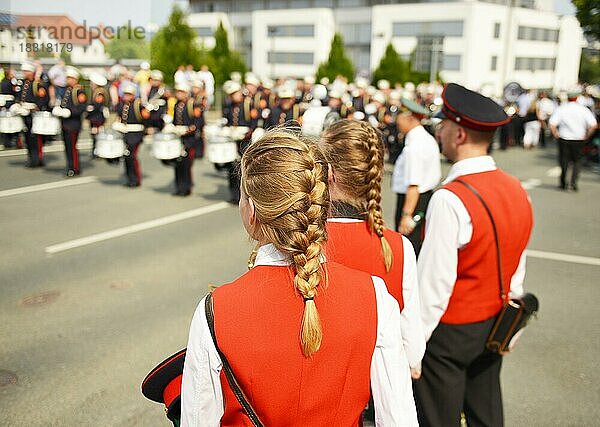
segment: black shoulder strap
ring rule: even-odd
[[[240,404],[255,427],[262,427],[264,426],[239,385],[231,367],[225,356],[221,351],[218,345],[214,328],[214,315],[212,299],[212,293],[208,293],[205,300],[205,313],[210,332],[216,349],[221,359],[226,377],[231,388]]]
[[[459,179],[452,181],[463,185],[473,193],[479,200],[488,214],[493,230],[494,235],[497,254],[497,261],[500,295],[501,298],[504,304],[507,299],[507,295],[504,290],[502,282],[502,275],[501,258],[499,242],[496,225],[491,212],[489,208],[480,194],[473,186],[466,182]]]

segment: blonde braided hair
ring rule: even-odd
[[[390,271],[393,263],[393,254],[390,246],[384,235],[384,224],[381,203],[381,185],[384,167],[383,148],[382,138],[380,132],[367,123],[361,121],[341,120],[330,126],[322,135],[319,144],[327,160],[332,166],[335,172],[335,182],[341,193],[341,201],[351,204],[365,214],[370,232],[375,234],[380,238],[386,271]]]
[[[276,129],[266,133],[261,139],[253,143],[243,155],[241,164],[243,197],[249,197],[254,203],[257,222],[257,234],[261,239],[272,243],[281,251],[290,256],[295,273],[293,281],[295,287],[304,300],[304,310],[301,328],[300,341],[303,354],[308,357],[320,349],[322,338],[322,329],[314,298],[325,274],[321,264],[322,246],[326,239],[326,223],[329,201],[327,182],[327,166],[317,146],[309,144],[301,140],[293,133],[280,129]]]

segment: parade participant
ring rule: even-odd
[[[425,239],[418,263],[421,310],[427,346],[422,365],[422,376],[414,385],[420,426],[460,426],[462,411],[469,426],[503,426],[503,415],[500,379],[502,356],[486,349],[486,340],[505,301],[500,295],[499,280],[503,283],[502,295],[519,296],[523,293],[523,280],[525,273],[525,250],[532,230],[533,218],[531,204],[519,181],[496,167],[494,160],[485,154],[496,129],[509,120],[502,107],[492,100],[451,82],[444,89],[438,136],[442,143],[442,153],[454,163],[441,190],[436,191],[431,199],[427,216]],[[493,219],[498,236],[496,240],[490,215]],[[498,250],[501,254],[501,265],[498,265]]]
[[[14,107],[20,106],[20,113],[23,117],[25,127],[24,134],[28,156],[26,167],[33,168],[45,166],[43,148],[44,137],[41,135],[35,135],[32,131],[33,117],[32,115],[34,111],[47,111],[48,109],[50,100],[47,86],[45,86],[41,80],[35,78],[36,67],[33,63],[25,62],[21,67],[23,74],[23,79],[21,84],[18,89],[18,99],[21,104],[16,104]]]
[[[193,184],[192,173],[192,167],[194,160],[196,150],[200,149],[200,138],[196,135],[201,135],[205,123],[203,113],[200,105],[196,105],[193,98],[190,97],[190,87],[186,85],[179,85],[175,87],[177,102],[174,108],[173,126],[185,128],[185,132],[181,134],[181,140],[184,146],[185,155],[175,161],[175,185],[176,189],[173,195],[185,197],[190,195]]]
[[[253,73],[247,72],[244,78],[245,82],[245,86],[243,92],[244,96],[250,98],[254,106],[258,106],[260,102],[261,96],[259,92],[260,81],[257,76]]]
[[[329,91],[328,96],[328,105],[333,112],[337,112],[342,120],[350,117],[352,117],[352,112],[350,108],[342,101],[343,94],[340,90],[334,89]]]
[[[225,126],[239,126],[248,127],[249,129],[242,141],[238,141],[238,150],[241,155],[250,143],[253,130],[256,128],[259,115],[257,110],[253,106],[250,98],[244,98],[240,84],[234,81],[231,81],[223,87],[228,97],[227,107],[223,111],[223,117],[225,120]],[[228,180],[230,195],[230,203],[239,204],[240,196],[240,178],[238,173],[239,161],[229,163],[225,166],[228,172]]]
[[[140,146],[143,141],[144,129],[144,122],[150,118],[150,113],[142,104],[141,99],[136,97],[137,91],[137,87],[132,84],[128,84],[123,87],[123,99],[118,105],[116,110],[118,122],[113,125],[114,129],[124,134],[123,135],[126,149],[124,154],[124,158],[126,182],[124,186],[131,188],[135,188],[140,186],[142,177],[141,170],[138,159],[138,151]]]
[[[559,188],[567,191],[567,175],[570,163],[572,166],[571,179],[569,183],[571,189],[576,192],[578,189],[577,183],[584,144],[594,133],[598,124],[593,114],[589,109],[577,102],[578,92],[574,91],[567,94],[568,102],[559,106],[554,112],[549,120],[549,124],[552,134],[558,140],[559,158],[559,162],[561,169]]]
[[[418,368],[425,350],[425,343],[422,331],[415,255],[411,244],[407,238],[385,227],[381,205],[381,183],[384,171],[384,154],[381,134],[366,122],[341,120],[328,127],[321,136],[319,145],[327,161],[331,166],[329,176],[330,196],[332,200],[332,217],[328,221],[328,232],[327,255],[328,259],[384,279],[389,293],[398,301],[401,312],[400,325],[410,369]]]
[[[59,103],[62,99],[67,88],[67,82],[65,62],[61,59],[54,65],[49,69],[48,73],[51,83],[55,89],[55,101]]]
[[[63,136],[67,161],[67,169],[66,176],[72,177],[81,173],[77,143],[82,124],[82,116],[87,107],[87,97],[83,89],[78,83],[80,75],[76,68],[70,66],[66,68],[67,82],[67,88],[59,106],[55,107],[52,112],[56,116],[61,117]]]
[[[398,91],[394,90],[390,94],[389,100],[384,117],[383,124],[383,128],[381,129],[384,139],[384,145],[388,155],[388,161],[390,164],[394,164],[401,152],[403,147],[400,139],[398,126],[397,123],[397,117],[400,111],[401,103],[401,97]]]
[[[92,153],[91,155],[92,159],[97,158],[95,154],[97,136],[99,132],[103,130],[103,126],[108,116],[108,109],[109,95],[106,89],[107,79],[103,76],[97,73],[90,74],[90,81],[92,93],[90,102],[86,109],[87,111],[87,118],[90,124],[90,131],[93,143]]]
[[[547,94],[544,90],[539,93],[537,104],[538,118],[541,125],[540,138],[539,142],[541,147],[544,148],[546,145],[546,132],[549,128],[548,123],[550,117],[554,111],[556,107],[555,102],[548,98]]]
[[[381,130],[385,127],[385,118],[387,111],[385,94],[384,96],[383,92],[378,91],[373,94],[371,98],[371,102],[365,106],[365,119],[374,127]]]
[[[366,90],[368,86],[368,80],[363,77],[357,77],[355,83],[356,88],[356,92],[352,94],[353,98],[352,102],[354,111],[365,112],[364,108],[369,102],[369,96]]]
[[[201,80],[194,78],[191,82],[191,97],[193,100],[194,108],[199,108],[202,114],[204,121],[204,114],[209,108],[209,104],[205,89],[204,84]],[[195,158],[204,158],[205,145],[203,135],[200,129],[193,134],[196,140],[195,144],[197,148],[195,151]]]
[[[427,132],[421,124],[422,120],[429,115],[428,110],[412,101],[402,98],[402,110],[396,119],[399,130],[404,136],[404,148],[395,163],[392,178],[392,191],[397,194],[395,217],[395,229],[409,238],[418,256],[421,249],[423,224],[432,192],[438,184],[441,178],[440,152],[438,144],[434,137]]]
[[[381,279],[327,260],[322,253],[326,238],[326,221],[329,204],[327,185],[327,166],[316,146],[306,144],[290,132],[274,130],[253,143],[244,154],[241,165],[242,193],[240,212],[245,229],[260,244],[252,269],[231,283],[220,287],[200,302],[191,324],[182,382],[182,426],[252,425],[239,402],[221,371],[232,372],[249,405],[264,426],[361,426],[361,415],[372,388],[378,420],[384,425],[417,426],[408,366],[398,325],[400,314],[397,303],[387,291]],[[212,329],[206,322],[211,319]]]
[[[143,101],[145,107],[150,113],[150,117],[146,124],[148,134],[153,134],[157,131],[161,131],[164,125],[163,117],[167,112],[167,105],[168,99],[165,87],[163,83],[163,75],[161,71],[157,70],[152,70],[150,73],[148,83],[148,91],[144,94]]]
[[[295,103],[295,95],[294,90],[285,86],[281,86],[278,91],[279,105],[271,110],[269,115],[265,121],[264,128],[268,129],[291,122],[298,122],[302,113],[299,105]]]
[[[17,82],[13,68],[7,68],[4,77],[0,83],[0,110],[4,111],[9,109],[15,103],[17,95]],[[6,134],[0,133],[0,143],[6,149],[14,147],[15,143],[15,139],[19,134]]]

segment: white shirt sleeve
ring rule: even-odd
[[[385,283],[381,278],[373,277],[377,303],[377,337],[375,349],[371,363],[371,386],[375,409],[375,418],[376,426],[394,427],[403,426],[411,427],[418,425],[409,367],[404,348],[400,323],[400,313],[397,301],[388,293]]]
[[[208,326],[205,314],[205,297],[199,304],[192,319],[183,372],[181,402],[181,427],[218,427],[224,411],[223,400],[220,378],[222,363],[213,342]]]
[[[424,177],[424,167],[420,152],[419,153],[418,147],[410,147],[414,149],[409,150],[406,161],[406,182],[407,186],[413,186],[411,185],[422,186],[423,185]]]
[[[510,298],[514,298],[519,297],[524,294],[524,289],[523,285],[525,277],[526,269],[526,253],[524,250],[521,255],[517,269],[511,278],[509,296]]]
[[[404,346],[409,364],[412,369],[418,367],[425,352],[426,344],[423,332],[418,282],[417,275],[417,267],[416,258],[412,244],[405,236],[403,236],[404,258],[402,293],[404,303],[404,307],[401,311],[400,319],[401,329]]]
[[[594,114],[588,109],[585,110],[587,110],[585,114],[585,120],[587,125],[587,129],[594,128],[597,126],[597,122],[595,116],[594,118]]]
[[[549,119],[549,125],[554,126],[558,126],[561,120],[561,116],[560,116],[562,109],[561,107],[558,107],[552,114]]]

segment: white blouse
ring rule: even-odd
[[[376,426],[418,426],[409,368],[402,336],[400,310],[397,302],[388,292],[382,279],[373,276],[373,280],[377,303],[377,338],[370,369],[371,385],[375,406]],[[219,426],[224,409],[220,377],[222,362],[214,346],[205,315],[203,298],[197,308],[192,319],[183,374],[181,404],[181,427],[201,426],[206,427]],[[286,266],[290,264],[289,259],[272,245],[268,244],[259,248],[254,265]]]

